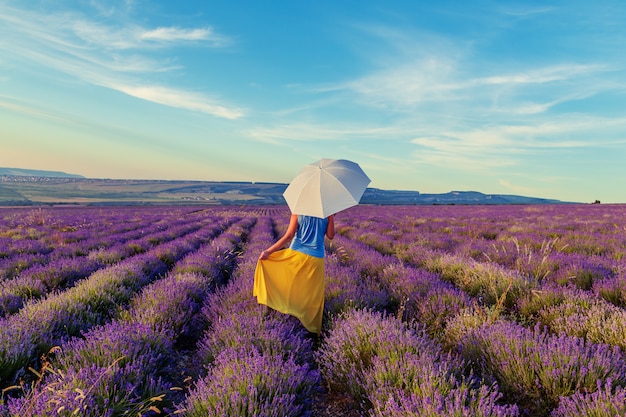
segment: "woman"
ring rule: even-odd
[[[283,313],[297,317],[309,332],[319,334],[321,329],[324,301],[324,236],[333,239],[335,231],[334,226],[334,215],[324,218],[292,214],[288,228],[284,235],[274,244],[261,253],[256,267],[255,274],[253,295],[257,297],[257,301]],[[289,248],[283,249],[290,240]]]

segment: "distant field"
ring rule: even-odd
[[[20,200],[24,199],[24,196],[18,192],[17,192],[11,188],[2,186],[0,184],[0,201],[11,201]]]
[[[194,416],[253,415],[342,417],[415,415],[442,416],[589,416],[626,415],[626,205],[460,206],[357,206],[336,215],[336,237],[326,245],[324,322],[321,338],[313,339],[295,318],[274,312],[265,315],[252,296],[253,275],[259,253],[285,232],[289,217],[287,206],[195,206],[0,208],[0,415],[14,417],[62,415],[171,415]]]
[[[25,205],[79,204],[84,205],[196,204],[209,205],[237,205],[286,204],[283,194],[288,184],[276,183],[154,180],[120,180],[77,178],[0,176],[0,206]],[[418,191],[406,190],[385,190],[367,187],[361,199],[361,204],[385,205],[408,205],[412,204],[431,205],[475,205],[479,204],[494,205],[523,204],[557,204],[566,203],[557,200],[513,195],[489,194],[473,191],[453,191],[437,194],[423,194]]]
[[[38,177],[27,181],[15,179],[0,184],[0,204],[14,203],[49,204],[140,204],[144,203],[153,204],[226,204],[249,203],[265,204],[275,202],[279,204],[282,191],[279,186],[271,184],[261,185],[245,183],[236,183],[177,181],[119,180],[70,179],[64,178],[46,178]],[[272,192],[278,187],[278,191]]]

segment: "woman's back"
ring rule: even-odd
[[[323,258],[325,254],[324,247],[324,238],[328,224],[328,218],[319,218],[310,216],[298,215],[298,227],[294,237],[290,245],[291,249],[319,258]]]

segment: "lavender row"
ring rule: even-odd
[[[520,414],[516,405],[500,405],[501,395],[496,384],[486,384],[472,374],[464,375],[465,364],[457,357],[447,354],[428,337],[407,327],[398,319],[367,311],[354,310],[337,319],[317,354],[322,374],[334,390],[349,393],[355,403],[371,416],[482,416],[516,416]]]
[[[218,291],[207,299],[204,310],[205,315],[211,326],[199,344],[198,355],[203,365],[207,367],[207,373],[199,378],[179,410],[183,416],[302,416],[310,414],[311,398],[319,386],[319,375],[312,367],[312,345],[299,321],[287,316],[270,314],[265,317],[252,297],[252,278],[258,254],[275,240],[268,217],[261,217],[257,226],[250,235],[245,250],[228,286]]]
[[[69,238],[66,236],[61,238],[55,237],[54,241],[47,241],[43,239],[25,241],[17,240],[30,246],[34,244],[42,247],[24,251],[19,251],[16,256],[0,256],[0,277],[9,278],[28,272],[28,268],[32,266],[36,267],[48,262],[69,257],[83,257],[91,253],[99,260],[98,252],[110,247],[132,240],[142,239],[137,243],[141,244],[142,240],[154,244],[158,243],[162,238],[153,238],[149,240],[149,235],[159,232],[163,233],[174,225],[181,225],[188,222],[188,219],[164,223],[152,217],[159,213],[157,212],[142,221],[136,220],[132,230],[128,231],[128,220],[120,219],[121,225],[113,225],[106,222],[99,227],[92,227],[86,226],[80,231],[88,235],[78,239]],[[101,233],[96,233],[95,228],[102,228]],[[120,233],[120,229],[125,231]]]
[[[76,211],[68,210],[72,215],[70,225],[45,224],[36,232],[32,232],[26,236],[20,235],[21,225],[4,231],[5,239],[0,238],[0,279],[14,277],[32,266],[36,266],[67,257],[77,257],[86,256],[89,252],[133,239],[138,239],[147,234],[166,229],[175,223],[188,222],[185,218],[175,220],[179,215],[168,213],[168,217],[172,217],[171,221],[164,222],[163,213],[155,210],[137,213],[133,211],[98,211],[99,216],[93,216],[94,212],[87,210]],[[72,218],[81,214],[91,215],[85,219],[81,215],[78,220]],[[24,213],[26,222],[28,215]]]
[[[452,255],[426,249],[419,250],[411,249],[405,251],[401,257],[410,263],[424,268],[439,275],[443,279],[450,282],[462,290],[482,305],[494,307],[497,313],[514,314],[526,323],[541,323],[548,326],[548,329],[556,333],[582,337],[594,343],[606,343],[626,348],[626,310],[603,299],[599,299],[588,292],[566,286],[558,286],[547,284],[523,275],[519,271],[507,269],[497,264],[480,262],[457,255]],[[358,239],[361,235],[359,229],[354,229],[350,233]],[[440,311],[442,309],[424,308],[423,302],[419,302],[422,310]],[[448,300],[449,297],[436,296],[438,300]],[[407,252],[412,253],[410,257],[405,256]],[[442,293],[442,288],[436,292]],[[363,234],[369,233],[366,229]]]
[[[458,346],[458,339],[449,336],[454,333],[455,326],[448,330],[447,326],[449,321],[454,321],[457,314],[467,312],[470,300],[462,296],[452,288],[447,287],[447,293],[437,280],[438,275],[430,276],[421,271],[401,265],[387,257],[387,262],[382,262],[383,255],[378,255],[379,261],[375,261],[376,254],[368,253],[367,249],[357,249],[360,244],[354,241],[349,242],[343,241],[342,247],[351,247],[346,255],[337,251],[343,258],[349,258],[351,253],[360,256],[356,263],[366,267],[362,271],[378,273],[379,277],[391,291],[394,295],[405,294],[410,308],[412,303],[413,314],[417,310],[419,323],[432,332],[447,333],[449,339],[447,341],[450,346]],[[595,316],[587,317],[583,325],[580,320],[573,320],[572,323],[578,323],[578,327],[587,332],[594,332],[596,339],[591,342],[601,341],[605,343],[609,337],[617,344],[622,343],[624,321],[619,309],[615,310],[613,317],[606,315],[607,303],[596,302],[595,305],[598,311]],[[546,392],[541,392],[542,401],[533,412],[539,413],[549,411],[557,404],[560,397],[574,394],[579,396],[585,393],[592,393],[598,384],[612,383],[619,391],[623,385],[620,378],[613,375],[606,375],[601,372],[591,373],[590,379],[591,383],[586,385],[576,385],[577,375],[572,369],[568,369],[564,374],[554,378],[566,378],[565,385],[570,384],[575,388],[568,392],[561,392],[551,396]],[[590,356],[596,355],[602,357],[600,352],[606,349],[604,344],[583,342],[593,354],[587,354],[579,349],[579,352],[572,354],[572,360],[576,366],[584,368]],[[561,300],[571,300],[559,306],[558,312],[552,311],[553,315],[563,314],[573,310],[571,305],[576,303],[572,298],[573,294],[561,298]],[[619,368],[619,358],[623,357],[621,352],[613,350],[614,355],[605,360],[610,365]],[[473,270],[461,261],[457,267],[450,270],[465,270],[464,275],[473,275],[466,272]],[[557,330],[557,323],[561,324],[567,321],[554,319],[552,325],[552,330],[561,333],[565,333],[562,329]],[[546,375],[554,375],[554,369],[546,366],[540,370]],[[506,399],[513,402],[520,394],[515,395],[508,391],[503,391],[507,393]],[[493,372],[483,369],[487,378],[499,379]],[[525,398],[521,402],[525,407],[529,407],[529,399]],[[609,397],[607,401],[615,403],[621,394],[614,398]],[[546,384],[556,384],[557,382],[546,377]],[[476,321],[480,323],[488,319],[488,317],[478,317]],[[482,357],[490,357],[490,352],[481,352]],[[476,273],[477,276],[483,275],[489,278],[495,274],[482,274]],[[510,356],[512,352],[508,352],[509,356],[502,354],[503,361]],[[497,286],[497,279],[492,279],[492,285]],[[546,313],[543,318],[547,322],[550,317]],[[583,339],[570,338],[572,344],[577,344],[573,341]],[[488,265],[492,269],[498,270],[498,266]],[[577,313],[581,316],[586,316],[580,309]],[[376,266],[387,263],[387,267]],[[599,326],[599,329],[590,330],[595,326]],[[499,271],[506,275],[507,270]],[[485,283],[489,283],[489,279],[485,279]],[[585,305],[584,301],[577,304]],[[429,297],[429,291],[434,290]],[[481,313],[486,316],[489,312]],[[600,304],[603,308],[599,308],[597,304]],[[449,259],[452,256],[446,255]],[[509,287],[506,291],[511,291]],[[520,352],[516,352],[516,357]],[[621,370],[617,375],[621,375]],[[399,412],[396,408],[394,412]]]
[[[482,415],[508,415],[523,414],[565,416],[623,414],[624,384],[620,363],[624,299],[624,231],[619,212],[608,208],[591,215],[551,208],[519,207],[492,208],[460,207],[359,207],[337,216],[339,234],[329,247],[327,261],[325,327],[320,351],[346,338],[359,347],[350,334],[352,328],[381,326],[395,335],[398,347],[403,339],[436,346],[433,355],[412,352],[412,346],[396,350],[371,336],[366,339],[380,346],[362,372],[353,366],[354,393],[344,386],[333,386],[334,393],[353,397],[353,406],[370,415]],[[314,353],[299,323],[281,315],[263,317],[250,293],[256,256],[280,234],[288,218],[283,208],[236,208],[238,215],[277,215],[277,227],[273,232],[262,216],[263,227],[254,229],[231,284],[206,300],[203,314],[211,326],[197,349],[198,364],[188,364],[196,382],[178,411],[182,413],[240,415],[222,408],[238,403],[240,410],[283,410],[285,415],[308,415],[320,396],[320,377],[326,384],[333,382],[333,360]],[[528,368],[541,377],[533,391],[522,386]],[[508,338],[514,341],[517,362],[497,349]],[[188,268],[198,272],[211,269],[189,256]],[[592,233],[607,238],[606,248],[593,246],[601,240],[583,235]],[[140,403],[144,410],[159,404],[159,400]],[[256,231],[263,229],[266,240],[255,238]],[[172,267],[183,271],[183,260]],[[315,361],[324,372],[315,374]],[[267,376],[258,375],[264,367],[269,370]],[[607,214],[617,216],[613,226]],[[212,215],[227,213],[211,209]],[[531,328],[513,323],[517,319]],[[558,391],[566,385],[574,389]],[[554,228],[548,222],[555,216]]]
[[[176,394],[182,391],[178,363],[181,359],[177,346],[194,340],[203,327],[200,311],[203,301],[212,288],[224,279],[222,271],[232,268],[237,248],[255,221],[249,217],[233,225],[223,234],[182,259],[168,276],[148,286],[131,301],[130,309],[122,313],[119,320],[92,329],[82,337],[73,339],[63,346],[63,350],[50,365],[52,374],[23,397],[9,402],[9,415],[26,417],[47,416],[54,413],[72,415],[78,413],[83,416],[135,415],[153,412],[161,412],[173,409]],[[203,272],[187,273],[177,272],[193,258],[194,262],[200,259],[215,268]],[[83,395],[75,395],[78,388]]]
[[[497,263],[506,268],[515,269],[527,277],[561,283],[573,283],[582,287],[593,285],[593,282],[614,276],[624,267],[626,251],[623,238],[625,229],[623,206],[596,206],[562,206],[442,207],[399,207],[387,210],[379,210],[374,207],[359,207],[349,211],[349,216],[345,216],[348,223],[344,231],[349,237],[352,230],[360,229],[358,239],[374,246],[384,253],[393,253],[424,248],[459,256],[472,258],[478,261]]]
[[[497,381],[506,399],[516,403],[530,415],[539,416],[562,413],[571,408],[571,402],[576,398],[586,397],[600,389],[604,398],[605,405],[624,397],[622,391],[626,385],[626,358],[619,348],[603,344],[590,343],[581,338],[548,334],[540,326],[530,329],[501,319],[487,324],[482,317],[474,320],[470,317],[459,316],[456,323],[451,325],[448,329],[460,355],[479,369],[482,374]],[[604,387],[612,385],[608,393]],[[560,414],[573,416],[577,414]]]
[[[106,245],[112,234],[120,234],[136,232],[157,221],[164,214],[156,212],[143,212],[141,216],[133,211],[109,210],[90,210],[86,208],[80,209],[49,209],[27,210],[23,209],[3,218],[9,217],[13,220],[0,227],[0,270],[3,271],[0,277],[9,276],[18,272],[21,265],[36,255],[45,256],[49,259],[55,259],[59,257],[80,255],[93,248],[102,245]],[[18,259],[10,259],[18,254]],[[13,262],[14,268],[10,268]]]
[[[426,266],[430,264],[436,276],[424,276],[423,272],[397,263],[390,256],[383,262],[384,256],[373,254],[364,249],[355,241],[344,242],[341,248],[348,248],[347,253],[336,252],[350,263],[352,255],[359,258],[353,264],[360,264],[362,279],[376,274],[391,294],[407,294],[408,305],[412,296],[420,302],[412,304],[420,311],[442,312],[440,305],[431,304],[422,309],[424,299],[414,295],[428,294],[428,290],[439,286],[436,278],[440,277],[459,285],[484,304],[494,306],[498,304],[511,307],[518,297],[506,297],[513,293],[519,296],[533,296],[533,281],[516,272],[495,265],[464,260],[460,257],[426,249],[420,252],[417,265]],[[521,346],[534,345],[528,349],[543,352],[543,361],[557,363],[552,366],[541,363],[535,365],[534,372],[542,372],[545,378],[543,382],[546,386],[558,386],[561,378],[565,386],[575,387],[568,391],[550,391],[546,389],[538,394],[539,400],[521,396],[520,392],[511,392],[505,378],[502,390],[506,401],[520,404],[524,410],[531,409],[535,415],[546,415],[550,412],[559,413],[572,413],[558,415],[575,415],[573,403],[580,410],[581,398],[593,400],[595,405],[590,410],[603,408],[616,409],[623,394],[623,379],[620,364],[624,353],[601,343],[586,342],[576,337],[559,336],[567,342],[565,352],[571,352],[570,361],[571,367],[558,374],[555,369],[560,367],[558,352],[549,357],[550,350],[538,341],[529,342],[529,337],[522,338]],[[417,320],[428,329],[436,329],[447,336],[441,337],[451,346],[459,346],[459,338],[454,336],[455,331],[463,333],[466,326],[491,320],[488,309],[479,308],[473,318],[476,323],[471,323],[466,317],[468,304],[461,302],[439,315],[441,326],[434,326],[421,315]],[[600,318],[604,319],[604,325],[594,332],[603,335],[605,342],[609,334],[617,343],[624,324],[623,318],[615,308],[612,316],[606,314],[610,309],[607,303],[595,302],[597,320],[589,319],[581,326],[579,320],[570,320],[589,332],[592,327],[600,324]],[[572,294],[568,294],[558,303],[549,304],[553,307],[552,314],[562,316],[572,310]],[[592,357],[598,358],[599,363],[604,361],[604,368],[600,365],[589,372],[586,386],[579,382],[578,368],[585,370]],[[502,361],[511,362],[511,357],[533,357],[531,352],[510,352],[501,355]],[[482,366],[481,371],[485,378],[501,381],[502,377],[492,370]],[[352,234],[365,242],[370,231],[366,221],[362,224],[363,234]],[[448,299],[438,288],[430,298]],[[401,286],[394,285],[394,280],[388,275],[392,272],[400,280]],[[478,351],[479,358],[491,358],[490,352]],[[560,337],[542,333],[543,337],[553,342]],[[453,291],[452,298],[456,303],[464,298]],[[564,332],[556,329],[556,324],[568,320],[553,320],[553,331]],[[611,386],[601,390],[601,395],[592,395],[597,388]],[[608,369],[619,369],[615,374],[603,374]],[[527,362],[517,365],[525,369],[532,368]],[[393,253],[385,250],[379,241],[376,245],[382,252]],[[510,380],[514,381],[519,372],[511,372]],[[394,415],[403,415],[400,409],[393,408]],[[577,313],[583,317],[586,311],[579,308]],[[413,403],[406,399],[401,402],[405,405]],[[544,313],[544,322],[552,317]],[[463,324],[449,326],[450,321]],[[461,349],[461,354],[467,355],[469,351]],[[388,362],[380,369],[389,369]],[[483,284],[474,286],[473,280]],[[502,334],[501,330],[493,332],[497,335]],[[475,367],[481,362],[474,360]],[[502,338],[507,341],[510,334]],[[603,356],[602,352],[612,352]],[[466,360],[474,359],[469,355]],[[401,369],[406,370],[406,363]],[[473,286],[479,290],[472,291]],[[394,248],[392,243],[388,248]]]
[[[61,258],[42,265],[36,265],[22,272],[19,277],[8,281],[0,282],[0,317],[15,313],[23,306],[25,301],[40,298],[54,290],[61,290],[69,287],[79,280],[108,265],[112,265],[126,258],[146,251],[157,244],[164,243],[198,230],[206,223],[220,221],[215,218],[204,218],[193,222],[176,223],[167,228],[156,233],[150,233],[150,227],[143,238],[128,242],[123,241],[109,249],[101,248],[92,252],[86,257]]]
[[[525,322],[542,324],[548,330],[556,334],[580,337],[592,343],[602,343],[620,347],[626,353],[626,309],[617,306],[594,294],[575,288],[565,288],[558,286],[543,287],[540,292],[535,292],[518,301],[519,314]]]
[[[439,274],[405,264],[396,257],[382,254],[365,244],[337,235],[328,250],[333,256],[329,258],[327,270],[327,300],[328,310],[335,313],[342,310],[335,307],[336,299],[345,299],[342,303],[355,308],[368,308],[393,314],[407,322],[418,321],[432,337],[439,337],[448,320],[479,301],[446,280]],[[338,283],[344,289],[335,295],[335,287]]]
[[[331,254],[328,259],[326,297],[330,328],[317,356],[322,375],[332,392],[348,394],[353,405],[372,416],[424,415],[439,416],[457,415],[512,416],[518,415],[517,407],[499,404],[501,397],[496,385],[483,383],[469,372],[461,361],[445,353],[426,332],[436,333],[444,327],[447,320],[469,304],[468,297],[458,290],[440,280],[438,276],[403,265],[398,259],[382,255],[366,245],[337,236],[331,246]],[[420,331],[409,329],[399,319],[372,312],[372,308],[409,319]]]
[[[54,293],[39,302],[28,304],[18,313],[0,321],[0,382],[3,387],[9,384],[17,372],[38,356],[71,337],[77,335],[96,325],[103,324],[115,315],[118,307],[127,304],[136,292],[172,267],[175,262],[186,254],[196,249],[203,243],[212,239],[224,227],[219,224],[159,246],[143,254],[128,259],[110,267],[97,271],[74,287],[60,293]]]
[[[543,285],[550,285],[556,281],[544,280],[546,274],[542,266],[546,257],[538,257],[543,260],[536,267],[536,273],[527,274],[515,268],[511,269],[489,261],[479,262],[468,256],[447,251],[429,241],[424,242],[422,236],[414,230],[407,231],[408,224],[412,224],[408,216],[401,221],[389,219],[389,223],[385,223],[383,213],[398,214],[392,210],[382,211],[373,219],[363,220],[359,215],[372,214],[372,208],[364,212],[357,210],[350,212],[358,214],[348,218],[349,223],[357,225],[347,226],[339,232],[354,239],[364,242],[385,254],[393,254],[416,266],[431,268],[436,272],[445,272],[450,279],[465,284],[471,292],[482,291],[481,297],[492,303],[499,299],[508,288],[506,303],[510,306],[514,299]],[[623,307],[626,300],[626,278],[624,264],[614,260],[612,268],[602,268],[597,261],[593,271],[588,260],[580,261],[581,255],[576,255],[576,264],[583,268],[575,275],[568,275],[569,279],[558,284],[567,286],[568,283],[578,287],[589,288],[618,306]],[[486,275],[496,275],[500,284],[490,290],[485,284],[476,289],[470,278],[478,276],[482,269]],[[560,270],[564,273],[572,274],[567,265],[559,265]],[[541,244],[544,252],[555,245],[549,244]],[[530,252],[527,256],[522,257],[527,260],[538,259]],[[418,224],[426,224],[428,219],[419,219]],[[478,208],[465,209],[458,208],[471,213]],[[614,229],[621,230],[613,226],[611,232],[615,234]],[[497,209],[491,209],[496,215]],[[459,239],[463,236],[451,236]],[[377,241],[374,236],[381,236]],[[446,236],[450,236],[449,230]],[[622,248],[616,247],[616,251]],[[423,209],[412,209],[418,211]]]

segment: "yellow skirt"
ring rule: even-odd
[[[285,249],[273,253],[265,260],[259,260],[255,271],[253,295],[257,298],[258,303],[266,305],[278,311],[297,317],[308,331],[319,334],[321,330],[324,301],[324,259],[315,257],[290,249]]]

